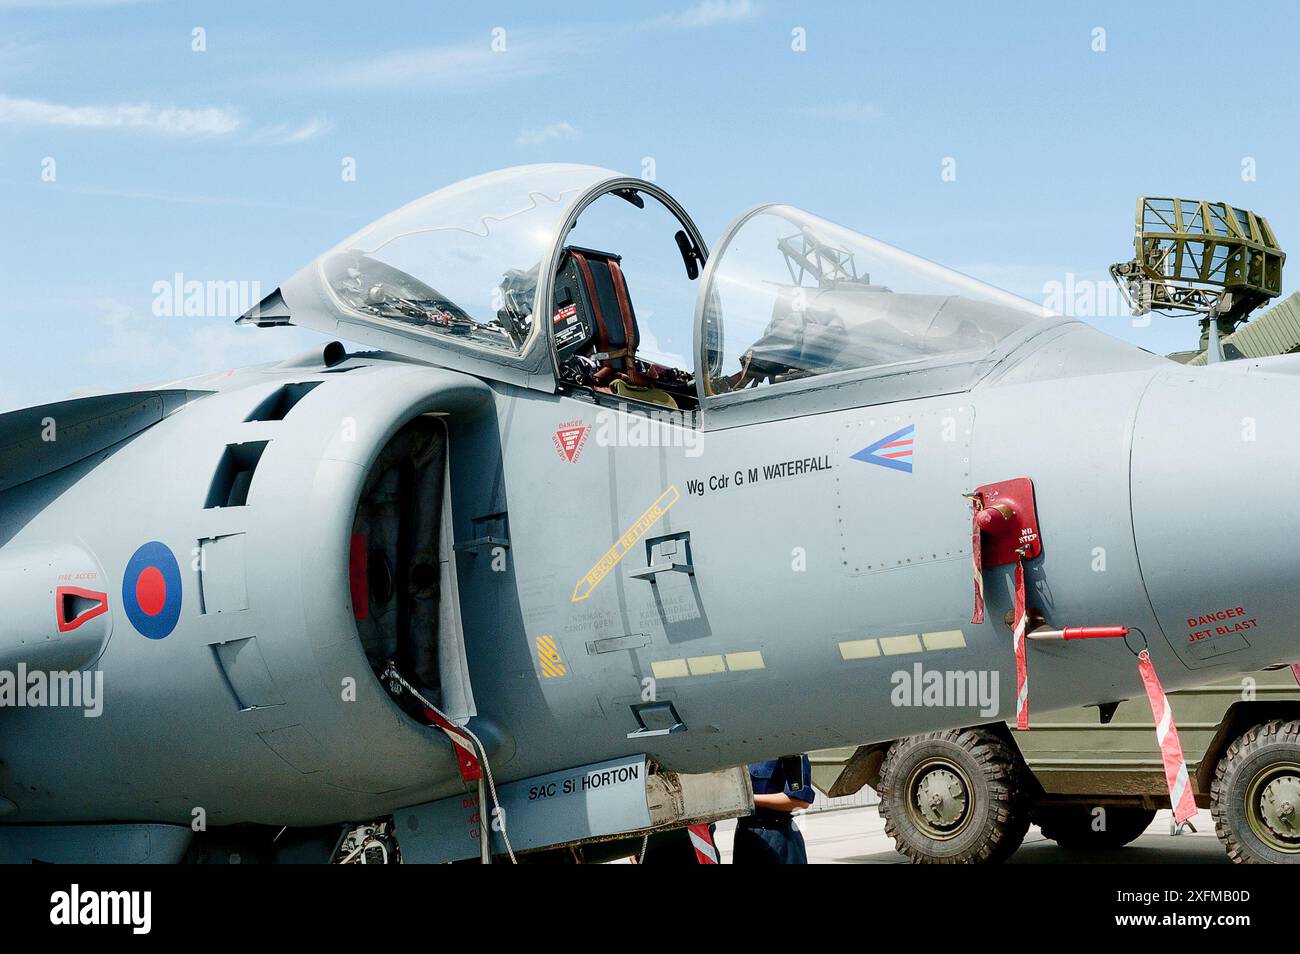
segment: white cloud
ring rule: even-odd
[[[246,123],[238,112],[230,108],[215,107],[195,108],[160,107],[145,103],[78,106],[0,95],[0,125],[62,128],[88,130],[120,129],[150,132],[167,136],[200,138],[228,136],[245,128]],[[246,141],[253,144],[286,145],[306,142],[331,130],[333,125],[321,115],[296,125],[284,123],[253,128]]]
[[[73,106],[38,100],[18,98],[0,95],[0,124],[27,126],[47,126],[82,129],[121,129],[144,130],[172,136],[214,136],[227,135],[241,128],[243,121],[237,113],[227,108],[216,107],[196,108],[159,107],[146,103],[125,103],[102,106]]]
[[[303,75],[303,81],[316,88],[323,82],[342,88],[435,88],[441,91],[550,74],[574,64],[583,53],[606,42],[633,37],[649,29],[699,29],[751,19],[759,12],[752,0],[704,0],[680,12],[633,22],[601,23],[534,29],[506,30],[504,49],[493,50],[491,37],[485,32],[480,39],[458,44],[396,51],[366,58],[322,77],[317,70]]]
[[[682,12],[666,16],[651,22],[682,29],[698,29],[713,26],[720,23],[745,21],[754,17],[758,11],[751,0],[703,0],[695,6]]]
[[[333,124],[323,117],[315,117],[297,126],[282,124],[265,127],[256,131],[249,139],[251,143],[274,145],[290,145],[308,141],[328,132],[333,128]]]
[[[508,32],[504,51],[493,51],[487,34],[477,41],[455,45],[398,51],[373,57],[333,72],[325,78],[314,72],[309,77],[313,85],[319,85],[323,80],[333,86],[350,88],[411,87],[459,88],[508,79],[525,78],[551,72],[562,59],[556,51],[563,48],[561,31],[549,31],[544,35],[536,33],[522,38]]]
[[[516,139],[517,145],[537,145],[555,141],[565,141],[573,139],[577,134],[577,130],[566,120],[535,129],[526,129],[521,131]]]

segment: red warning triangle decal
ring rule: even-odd
[[[579,422],[561,425],[554,434],[553,441],[560,457],[570,463],[575,463],[583,450],[590,427]]]

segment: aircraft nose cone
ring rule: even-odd
[[[1294,621],[1300,616],[1300,497],[1294,486],[1300,470],[1300,375],[1266,373],[1242,361],[1241,366],[1170,370],[1154,379],[1139,406],[1134,426],[1130,479],[1134,534],[1142,577],[1165,638],[1184,664],[1194,670],[1223,665],[1239,672],[1300,658]]]

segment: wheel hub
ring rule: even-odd
[[[1300,845],[1300,775],[1284,774],[1275,777],[1264,786],[1259,796],[1258,807],[1260,817],[1264,824],[1276,838]]]
[[[914,790],[914,803],[917,811],[928,827],[942,833],[949,833],[961,823],[967,813],[968,797],[964,781],[957,773],[945,766],[934,766],[923,772],[917,780]]]

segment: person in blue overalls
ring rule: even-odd
[[[811,783],[810,763],[806,754],[750,764],[749,768],[754,796],[755,812],[739,820],[735,833],[732,864],[808,864],[804,838],[794,825],[792,812],[809,808],[815,797]]]

